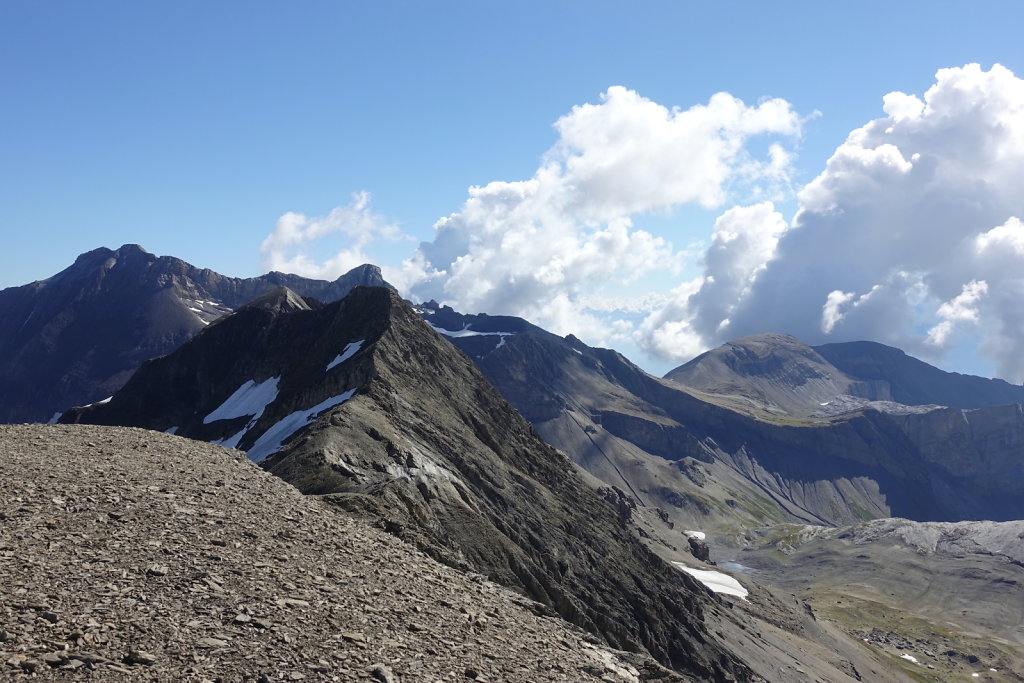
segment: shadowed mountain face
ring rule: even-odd
[[[706,680],[750,680],[750,671],[709,634],[705,618],[727,618],[696,583],[657,558],[637,541],[613,508],[586,486],[573,465],[539,438],[527,422],[513,410],[467,358],[439,336],[393,293],[381,288],[358,288],[339,303],[314,305],[285,290],[269,294],[212,325],[174,353],[145,363],[111,402],[68,411],[63,421],[141,426],[238,446],[283,479],[344,509],[371,518],[448,563],[468,567],[521,591],[621,649],[644,649],[663,663]]]
[[[488,378],[532,422],[539,433],[601,481],[620,490],[637,507],[633,517],[645,532],[685,549],[685,538],[668,527],[726,529],[783,521],[819,524],[841,524],[894,515],[920,520],[1017,519],[1024,517],[1024,415],[1019,405],[993,406],[971,411],[934,406],[910,407],[892,402],[910,381],[845,375],[814,350],[789,337],[768,335],[740,340],[705,355],[669,375],[675,379],[694,378],[697,387],[649,376],[617,353],[588,347],[572,337],[563,339],[529,326],[497,343],[494,336],[470,336],[495,324],[495,317],[459,315],[427,305],[422,312],[429,321],[445,315],[448,339],[472,356]],[[980,384],[997,388],[988,399],[1001,401],[1003,385],[979,380]],[[925,401],[940,396],[937,389],[916,394]],[[942,372],[925,365],[940,376],[928,385],[943,388]],[[907,367],[920,362],[904,356]],[[496,324],[512,330],[510,320]]]
[[[956,373],[945,372],[910,356],[898,349],[873,342],[862,341],[858,342],[827,344],[813,349],[841,372],[860,381],[887,386],[887,393],[893,401],[909,405],[937,404],[956,408],[969,409],[1024,402],[1024,387],[1012,384],[1000,379],[990,379]]]
[[[171,257],[156,257],[136,245],[125,245],[115,251],[103,247],[81,255],[73,265],[49,279],[0,291],[0,422],[43,421],[71,406],[101,400],[115,393],[142,362],[175,349],[215,319],[257,297],[285,285],[302,296],[330,302],[341,298],[357,285],[386,286],[376,266],[360,266],[333,282],[318,281],[275,272],[249,279],[229,278]]]

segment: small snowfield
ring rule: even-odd
[[[671,562],[674,566],[692,576],[713,592],[735,596],[745,600],[749,591],[741,585],[739,581],[733,577],[718,571],[691,568],[680,562]]]

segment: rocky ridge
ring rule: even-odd
[[[639,544],[609,505],[589,489],[566,458],[546,444],[483,378],[472,362],[436,333],[398,296],[384,288],[357,288],[339,303],[311,307],[284,289],[264,297],[216,323],[172,354],[147,362],[109,402],[69,412],[63,420],[144,427],[238,446],[306,494],[323,495],[334,505],[378,523],[447,563],[479,572],[548,606],[552,613],[599,635],[615,648],[648,652],[663,664],[712,680],[751,680],[754,674],[709,634],[703,615],[711,605],[702,586],[664,563]],[[258,406],[235,407],[247,390],[263,394]],[[271,434],[280,448],[261,449]]]
[[[219,439],[229,436],[254,457],[263,457],[259,443],[285,423],[296,428],[262,463],[268,470],[344,512],[369,521],[452,566],[479,572],[538,601],[550,615],[559,615],[622,649],[649,653],[682,674],[702,680],[845,681],[860,671],[876,680],[901,680],[843,635],[818,622],[795,601],[751,586],[748,601],[717,597],[684,573],[663,562],[637,541],[615,504],[595,493],[565,456],[546,445],[475,369],[471,361],[433,331],[400,299],[382,289],[359,288],[339,303],[313,306],[284,291],[261,299],[207,329],[172,355],[146,363],[109,403],[69,413],[67,419],[142,424],[161,430],[171,425],[192,438]],[[237,396],[258,386],[259,408]],[[324,397],[348,396],[337,405]]]

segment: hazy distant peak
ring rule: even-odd
[[[302,310],[312,310],[310,305],[299,295],[287,287],[280,287],[258,297],[238,310],[260,309],[278,313]]]

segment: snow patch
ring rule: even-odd
[[[314,420],[319,413],[339,405],[352,397],[356,390],[352,389],[340,395],[331,397],[308,409],[294,412],[285,417],[265,431],[256,441],[248,451],[248,457],[255,462],[260,462],[273,453],[280,449],[284,441]]]
[[[209,442],[215,445],[220,445],[229,448],[237,448],[238,445],[242,438],[251,427],[255,425],[257,418],[254,417],[237,433],[225,439],[219,439]]]
[[[706,533],[701,531],[688,530],[684,530],[683,534],[689,538],[696,538],[702,541],[706,541]]]
[[[703,570],[691,568],[680,562],[671,562],[674,566],[692,576],[713,592],[736,596],[745,600],[749,592],[734,578],[723,573],[711,570]]]
[[[332,360],[326,367],[326,371],[330,371],[334,367],[349,359],[359,351],[366,340],[360,340],[348,344],[341,353]]]
[[[47,424],[56,424],[62,415],[62,412],[55,412],[48,421]]]
[[[276,376],[258,383],[252,380],[245,382],[220,405],[203,419],[204,425],[218,420],[231,419],[246,416],[253,416],[255,420],[261,416],[266,407],[277,398],[280,376]]]
[[[916,664],[920,664],[919,660],[914,656],[907,653],[901,653],[899,657]]]
[[[178,430],[179,430],[179,426],[173,426],[163,431],[167,434],[173,435],[177,434]]]
[[[453,331],[438,327],[427,321],[427,324],[435,331],[442,335],[454,338],[459,338],[475,336],[512,336],[516,333],[510,332],[483,332],[471,330],[467,323],[461,330]]]

